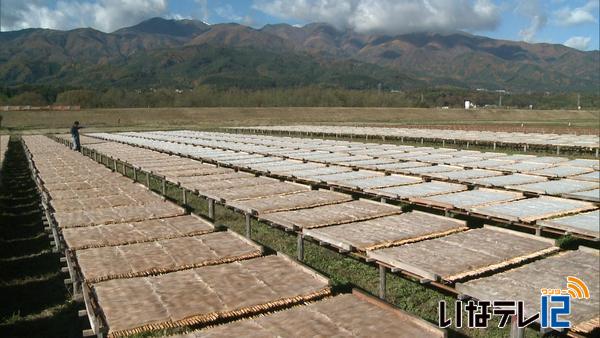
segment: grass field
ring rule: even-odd
[[[355,124],[380,126],[425,125],[459,128],[548,132],[597,133],[600,128],[600,112],[596,111],[551,110],[485,110],[394,108],[159,108],[137,109],[90,109],[78,111],[28,111],[0,112],[3,119],[1,133],[30,133],[63,132],[69,128],[73,121],[78,120],[92,131],[140,130],[157,129],[208,129],[226,126],[267,125],[280,124]]]

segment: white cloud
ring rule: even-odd
[[[531,19],[531,23],[529,27],[525,29],[519,31],[519,36],[526,42],[534,42],[536,34],[546,25],[547,21],[546,16],[542,15],[534,15]]]
[[[256,29],[256,23],[255,19],[251,16],[249,15],[245,15],[247,16],[244,16],[241,22],[242,24],[251,27],[255,27]]]
[[[193,20],[194,18],[192,16],[179,14],[180,13],[172,13],[165,16],[166,19],[181,20]]]
[[[524,41],[529,42],[534,42],[536,36],[538,32],[546,26],[548,20],[545,9],[541,4],[540,0],[519,0],[515,9],[515,12],[530,19],[530,23],[528,27],[519,31],[519,35]]]
[[[214,10],[217,15],[224,19],[236,22],[242,21],[244,17],[242,17],[235,12],[233,8],[230,4],[225,4],[225,5],[217,7]]]
[[[83,2],[71,0],[60,0],[55,2],[47,1],[30,1],[8,0],[3,3],[3,10],[2,31],[36,27],[58,29],[71,29],[81,27],[92,27],[106,32],[110,32],[123,27],[133,25],[151,17],[165,15],[167,14],[167,0],[99,0],[95,2]]]
[[[196,0],[196,2],[200,7],[201,16],[201,20],[205,23],[208,23],[210,14],[208,6],[208,0]]]
[[[241,23],[242,24],[251,27],[255,25],[255,21],[253,17],[249,15],[245,15],[243,16],[237,13],[233,7],[229,4],[225,4],[215,8],[214,12],[220,17],[231,22]]]
[[[599,22],[595,15],[598,13],[599,8],[600,0],[589,0],[585,5],[580,7],[572,8],[568,6],[563,7],[558,10],[554,12],[554,19],[558,25],[563,25],[568,26],[581,24],[588,23],[594,23]]]
[[[591,41],[591,37],[575,36],[573,36],[564,42],[565,46],[581,50],[587,50]]]
[[[457,0],[453,1],[441,0],[287,0],[255,0],[253,7],[270,15],[282,18],[290,18],[312,22],[325,22],[342,29],[352,29],[362,33],[380,33],[397,34],[426,31],[443,31],[462,30],[477,31],[495,29],[499,22],[499,8],[490,0]]]

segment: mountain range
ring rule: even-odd
[[[380,82],[385,89],[405,89],[444,86],[467,88],[501,89],[518,92],[541,91],[580,91],[597,92],[600,84],[600,51],[581,51],[557,44],[539,44],[493,39],[461,32],[447,33],[419,33],[396,35],[359,34],[349,30],[339,30],[327,24],[315,23],[300,27],[285,24],[267,25],[259,29],[237,24],[221,24],[209,25],[200,21],[154,18],[108,34],[89,28],[65,31],[42,29],[28,29],[0,33],[0,83],[6,86],[33,85],[54,85],[81,88],[98,88],[119,87],[137,89],[164,87],[187,88],[205,84],[221,87],[259,88],[319,85],[349,88],[377,88]]]

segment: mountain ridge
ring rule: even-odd
[[[597,91],[600,80],[600,51],[581,51],[557,44],[531,44],[523,42],[494,39],[462,32],[434,33],[416,33],[396,35],[361,34],[348,30],[339,30],[328,24],[314,23],[299,27],[283,24],[266,25],[258,29],[238,24],[223,24],[209,25],[200,21],[153,18],[108,34],[89,28],[82,28],[66,31],[42,29],[31,29],[0,33],[0,80],[8,86],[66,81],[70,85],[97,84],[91,74],[99,70],[109,72],[115,83],[128,83],[127,86],[142,86],[119,79],[142,78],[150,85],[162,84],[149,69],[165,78],[171,65],[170,55],[184,55],[187,72],[180,69],[180,79],[171,85],[193,86],[204,83],[204,79],[226,72],[228,59],[219,59],[226,55],[235,55],[236,51],[246,56],[248,63],[238,59],[230,66],[239,70],[245,78],[243,83],[250,83],[254,75],[261,74],[272,80],[263,83],[295,85],[309,84],[372,88],[381,82],[385,88],[398,89],[419,86],[456,86],[466,88],[506,89],[512,91]],[[294,77],[294,61],[311,69],[310,74],[348,72],[342,76],[347,79],[355,77],[365,81],[345,81],[323,82],[323,76],[304,77],[301,81],[282,81],[283,77]],[[215,69],[207,68],[204,73],[198,73],[198,59],[203,59],[205,63],[222,64]],[[145,58],[165,67],[139,67],[139,62]],[[275,64],[260,63],[259,54]],[[291,69],[280,68],[277,63],[284,64]],[[274,74],[273,69],[278,69],[282,74]],[[271,71],[261,71],[260,66]],[[396,82],[390,78],[403,79]],[[227,84],[235,86],[235,81]]]

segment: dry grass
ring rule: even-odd
[[[0,112],[3,118],[1,133],[12,132],[40,133],[45,132],[63,132],[68,129],[74,120],[79,120],[92,131],[107,131],[141,129],[175,129],[180,128],[207,129],[225,126],[288,124],[356,124],[396,126],[401,125],[456,125],[505,127],[512,128],[518,127],[522,130],[539,131],[544,128],[554,128],[588,132],[599,130],[600,111],[538,110],[481,110],[467,111],[460,109],[380,108],[333,108],[297,107],[295,108],[172,108],[90,109],[78,111],[38,111]],[[525,124],[523,128],[519,127],[521,123]],[[570,122],[572,127],[567,128]]]

